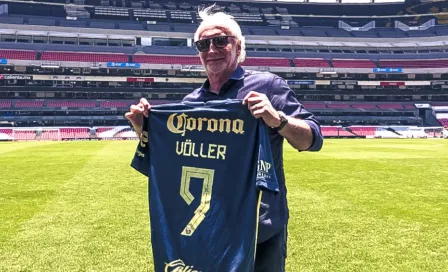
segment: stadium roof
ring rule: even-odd
[[[299,3],[331,3],[353,4],[378,3],[403,3],[406,1],[404,0],[253,0],[249,2],[254,2],[267,3],[272,2]]]
[[[319,3],[343,3],[341,4],[348,3],[388,3],[392,2],[396,3],[396,2],[400,3],[401,2],[405,2],[405,0],[277,0],[274,2],[300,2]],[[266,2],[266,1],[261,0],[261,1]]]

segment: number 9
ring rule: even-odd
[[[209,211],[212,193],[212,189],[214,177],[214,169],[209,169],[190,167],[183,166],[182,171],[180,194],[187,204],[190,205],[194,199],[194,197],[190,191],[190,184],[191,178],[199,178],[203,179],[203,183],[200,204],[194,213],[195,214],[193,217],[181,233],[181,235],[187,236],[191,236],[205,218],[205,214]]]

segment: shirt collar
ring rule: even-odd
[[[227,84],[230,80],[235,81],[240,80],[244,78],[245,72],[244,68],[239,65],[238,65],[227,82]],[[204,92],[209,92],[210,84],[208,77],[201,87],[201,91]],[[225,83],[223,87],[226,85]],[[226,91],[225,89],[224,91]]]
[[[245,71],[244,68],[242,68],[239,64],[238,66],[235,70],[230,78],[231,79],[236,80],[240,80],[244,78]]]

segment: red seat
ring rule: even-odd
[[[165,55],[134,55],[133,58],[133,62],[142,63],[163,64],[168,64],[189,65],[202,65],[198,56],[175,56],[169,55],[171,56]]]
[[[403,105],[402,104],[394,103],[389,103],[385,104],[377,104],[377,107],[381,109],[403,109]]]
[[[363,136],[374,136],[376,131],[376,127],[361,127],[351,126],[350,128],[356,135]]]
[[[25,60],[36,60],[36,51],[24,50],[8,50],[2,49],[4,50],[0,50],[0,58],[8,59]]]
[[[339,68],[376,68],[376,67],[375,63],[371,60],[364,60],[344,59],[333,59],[331,61],[334,67]]]
[[[324,137],[327,136],[354,136],[354,134],[339,127],[330,127],[322,126],[321,129],[322,129],[322,133]]]
[[[322,68],[329,67],[329,65],[327,61],[323,59],[297,59],[297,58],[293,60],[293,61],[296,67],[314,67],[319,68],[324,67]]]
[[[447,129],[448,127],[448,118],[441,118],[443,119],[438,119],[442,126],[446,127]]]
[[[43,107],[44,102],[42,101],[35,101],[23,100],[19,100],[15,103],[15,107],[18,108],[39,108]]]
[[[7,101],[4,100],[0,101],[0,108],[10,108],[12,103],[10,102],[12,101]]]
[[[414,60],[380,60],[379,63],[381,67],[388,68],[443,68],[448,67],[448,59],[444,59],[424,60],[418,60],[412,59]]]
[[[90,53],[80,52],[82,53],[74,52],[58,52],[46,51],[42,53],[41,58],[42,60],[53,61],[64,61],[87,62],[128,62],[128,58],[127,55],[123,54],[99,53]]]
[[[288,59],[284,58],[246,58],[244,62],[243,61],[242,66],[259,66],[278,67],[289,67],[291,66]]]

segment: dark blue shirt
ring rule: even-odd
[[[273,165],[273,161],[267,127],[261,119],[254,118],[242,101],[229,99],[209,102],[189,102],[152,106],[150,116],[145,122],[141,139],[131,165],[149,178],[149,198],[151,233],[155,272],[177,271],[249,272],[254,271],[259,206],[262,195],[274,195],[279,192],[277,178]]]
[[[219,94],[214,93],[209,90],[210,85],[207,79],[202,87],[195,90],[190,94],[185,97],[183,101],[206,101],[226,99],[242,99],[251,91],[255,91],[266,95],[275,109],[283,112],[288,116],[294,117],[302,119],[311,127],[313,134],[313,141],[311,147],[306,151],[319,151],[323,143],[323,139],[319,123],[312,113],[308,112],[296,98],[294,93],[284,79],[278,76],[268,72],[259,72],[246,70],[239,66],[230,78],[222,87]],[[287,192],[283,166],[283,145],[284,137],[274,130],[269,129],[269,133],[273,157],[279,185],[280,193],[276,195],[270,194],[263,195],[260,208],[258,243],[265,241],[276,234],[286,226],[289,218],[289,214],[286,196]]]

